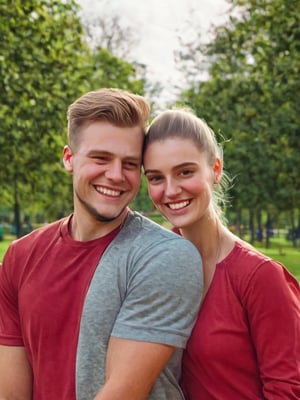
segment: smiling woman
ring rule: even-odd
[[[177,232],[194,243],[202,256],[204,276],[204,296],[199,314],[184,354],[181,383],[186,398],[193,400],[261,398],[275,398],[295,400],[300,398],[300,287],[296,279],[282,264],[266,256],[230,232],[220,217],[221,208],[217,206],[220,196],[215,196],[224,176],[220,149],[213,132],[206,123],[191,112],[183,109],[165,111],[153,120],[149,127],[144,146],[144,166],[150,196],[156,207],[171,223]]]

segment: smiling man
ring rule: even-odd
[[[68,112],[68,131],[69,143],[64,147],[63,160],[65,168],[73,177],[74,209],[71,215],[37,230],[11,244],[4,258],[0,276],[0,398],[8,400],[135,400],[150,399],[155,400],[184,399],[178,384],[180,375],[181,355],[193,326],[199,306],[202,290],[202,272],[200,254],[190,242],[154,223],[127,207],[139,190],[143,141],[150,107],[143,97],[116,89],[101,89],[84,94],[70,106]]]

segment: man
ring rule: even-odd
[[[201,258],[192,244],[129,209],[128,205],[136,195],[140,184],[142,148],[146,124],[149,116],[149,106],[143,97],[116,89],[102,89],[84,94],[68,108],[68,133],[69,143],[64,149],[63,160],[65,168],[73,177],[74,209],[72,215],[35,231],[11,244],[4,258],[0,278],[0,398],[19,400],[87,400],[184,399],[177,383],[180,372],[181,349],[185,346],[199,307],[202,285]]]

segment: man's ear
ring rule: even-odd
[[[73,154],[71,148],[67,145],[65,145],[63,151],[63,163],[66,170],[70,173],[74,172],[73,171],[73,162],[72,164],[73,158]]]
[[[217,157],[215,161],[215,163],[213,167],[214,175],[214,183],[217,184],[221,181],[222,175],[222,163],[221,159]]]

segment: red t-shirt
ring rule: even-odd
[[[183,358],[183,372],[181,384],[187,400],[231,400],[252,399],[293,400],[300,399],[300,291],[298,282],[283,266],[259,253],[244,246],[237,242],[229,256],[217,265],[214,277],[203,304]]]
[[[80,320],[84,301],[90,282],[100,258],[106,248],[118,232],[119,228],[102,238],[86,242],[74,241],[68,233],[69,218],[65,218],[35,231],[28,235],[12,243],[5,256],[1,270],[0,281],[0,345],[25,346],[34,373],[34,400],[48,400],[75,399],[75,374],[76,354]]]

